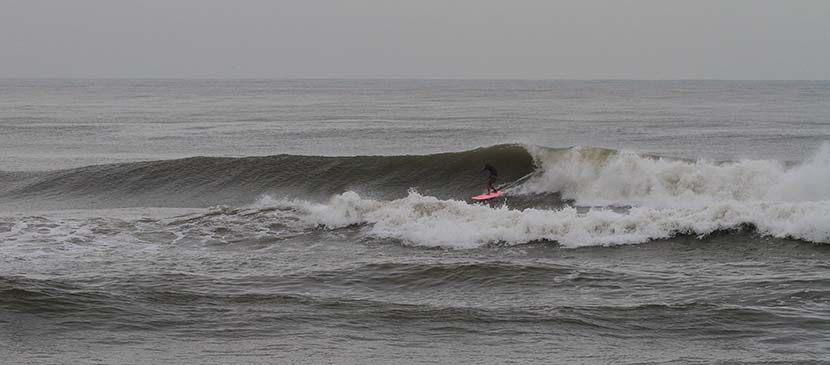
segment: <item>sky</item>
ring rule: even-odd
[[[830,80],[830,1],[826,0],[457,0],[225,0],[0,0],[0,78],[465,78],[504,79],[787,79]]]

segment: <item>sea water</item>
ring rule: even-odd
[[[0,357],[11,363],[350,363],[433,362],[552,363],[829,361],[830,353],[830,82],[786,81],[274,80],[0,80]],[[475,204],[468,199],[486,190],[485,162],[496,167],[507,198]]]

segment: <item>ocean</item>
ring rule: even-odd
[[[830,81],[346,80],[0,80],[0,359],[11,364],[102,363],[250,364],[255,363],[830,363]],[[485,162],[496,167],[505,197],[478,204],[468,198],[485,192]]]

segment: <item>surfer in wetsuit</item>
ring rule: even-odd
[[[493,193],[497,192],[497,190],[493,185],[497,179],[498,175],[497,170],[492,166],[488,164],[485,164],[483,169],[480,171],[488,171],[489,175],[487,181],[487,185],[488,193]]]

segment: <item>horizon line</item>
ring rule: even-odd
[[[727,78],[639,78],[498,78],[436,77],[415,78],[411,77],[0,77],[0,80],[118,80],[213,80],[221,81],[225,80],[229,81],[258,80],[289,81],[315,81],[368,81],[372,80],[381,81],[779,81],[783,82],[792,81],[813,81],[817,82],[830,81],[830,79],[751,79],[737,78],[733,79]]]

